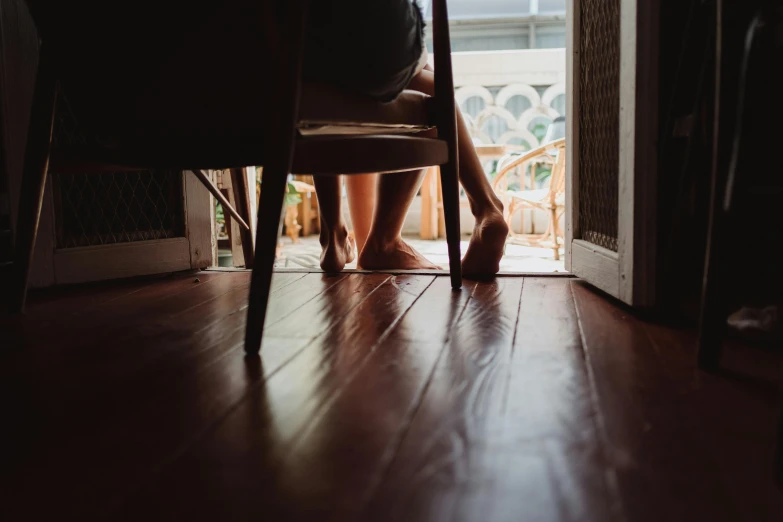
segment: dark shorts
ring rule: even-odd
[[[319,0],[310,4],[304,55],[303,75],[306,81],[333,85],[383,101],[393,100],[404,90],[416,72],[421,56],[425,51],[423,31],[425,25],[420,7],[413,0]]]

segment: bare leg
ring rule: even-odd
[[[503,218],[503,205],[492,189],[473,145],[466,125],[459,110],[457,110],[458,137],[459,143],[459,178],[468,197],[472,213],[476,219],[476,224],[466,253],[462,262],[464,274],[478,276],[494,274],[498,272],[509,229]],[[428,67],[410,81],[408,88],[432,95],[434,94],[434,73]]]
[[[357,250],[359,256],[363,249],[372,224],[373,214],[376,203],[377,174],[364,174],[362,175],[353,175],[345,177],[345,182],[348,198],[348,202]]]
[[[352,262],[355,256],[354,247],[348,237],[348,232],[341,212],[341,176],[313,176],[318,200],[321,230],[320,235],[320,241],[322,248],[321,260],[320,264],[322,269],[329,273],[340,272],[346,264]]]
[[[365,246],[359,257],[359,265],[368,270],[389,269],[437,269],[438,267],[429,261],[402,240],[401,233],[405,217],[423,178],[424,170],[411,171],[380,176],[378,184],[378,194],[374,217]]]

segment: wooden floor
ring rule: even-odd
[[[35,296],[25,318],[2,319],[1,379],[0,521],[125,520],[544,521],[783,521],[783,500],[770,478],[782,356],[734,345],[725,355],[725,375],[702,375],[693,367],[694,334],[644,323],[576,279],[504,277],[490,283],[467,283],[461,292],[451,292],[448,277],[370,274],[337,275],[276,273],[261,363],[243,358],[242,343],[248,273],[204,272],[145,281],[73,289]]]

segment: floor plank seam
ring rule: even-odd
[[[207,424],[171,454],[171,456],[152,469],[148,477],[148,481],[164,472],[174,464],[197,443],[201,441],[209,433],[216,428],[232,413],[259,387],[272,378],[288,364],[303,353],[315,340],[325,335],[353,310],[360,305],[375,292],[378,288],[393,276],[390,276],[377,286],[353,307],[349,309],[327,329],[312,337],[302,340],[303,344],[299,349],[295,349],[294,353],[277,367],[269,375],[263,376],[256,382],[249,386],[245,392],[226,408],[223,414]],[[143,490],[143,483],[125,496],[125,500],[120,502],[120,505],[126,505]],[[347,279],[347,277],[341,277],[334,283],[326,288],[320,293],[307,300],[307,303],[320,296],[329,289]],[[234,353],[243,347],[244,341],[238,343],[217,360]],[[290,453],[301,435],[292,441]],[[291,314],[288,314],[279,320],[282,320]],[[244,327],[243,326],[234,330],[234,332]]]
[[[395,321],[392,322],[374,344],[370,347],[351,373],[346,376],[343,382],[343,387],[349,385],[366,365],[376,351],[377,347],[387,338],[391,331],[395,328],[416,302],[432,284],[435,279],[434,277],[427,286],[398,317]],[[315,423],[322,418],[326,410],[338,399],[342,389],[335,391],[329,396],[318,406],[317,410],[313,413],[311,425]],[[301,433],[292,446],[292,451],[300,437],[302,437],[310,433],[311,427],[307,426]],[[375,288],[367,297],[368,298],[379,288],[388,281],[392,281],[396,276],[389,276],[386,280]],[[400,289],[401,292],[409,293],[404,290]],[[392,282],[396,288],[400,287]]]
[[[304,351],[308,344],[305,344],[269,374],[250,386],[236,401],[228,406],[223,414],[213,421],[207,424],[161,462],[149,472],[148,481],[162,473],[171,466],[195,444],[216,427],[228,416],[241,405],[241,404],[255,389],[273,376],[291,361]],[[213,360],[197,369],[194,377],[202,374],[210,368],[229,356],[233,356],[244,347],[244,341],[240,341]],[[107,514],[113,517],[121,507],[131,502],[136,495],[143,491],[144,484],[140,484],[121,495],[114,509]],[[341,277],[318,294],[309,299],[305,303],[320,296],[326,291],[347,278]],[[275,289],[272,295],[289,285],[304,278],[308,274],[303,274],[302,277]],[[230,331],[229,336],[243,329],[244,324]],[[220,343],[216,344],[199,352],[203,353],[212,349]],[[279,319],[283,320],[296,311],[295,310]]]
[[[187,279],[192,281],[193,275],[187,277],[177,278],[177,281],[183,283],[183,287],[170,293],[165,293],[153,299],[144,301],[145,307],[158,303],[200,288],[218,279],[217,277],[212,277],[198,283],[185,284]],[[203,303],[209,302],[211,299],[197,303],[177,313],[183,312],[194,308]],[[228,288],[225,293],[229,292],[239,285]],[[137,292],[133,292],[124,296],[125,297],[129,297]],[[140,310],[135,313],[144,315],[144,311]],[[103,303],[98,306],[104,307]],[[138,290],[142,290],[148,287],[145,287]]]
[[[316,294],[299,305],[301,307],[307,304],[316,299],[329,290],[335,286],[348,279],[348,277],[344,274],[340,274],[340,276],[336,277],[336,281],[323,289],[320,293]],[[296,312],[295,308],[294,310],[272,322],[265,324],[264,329],[265,331],[268,327],[280,322]],[[247,309],[249,305],[246,303],[237,311],[242,311]]]
[[[146,289],[153,285],[156,282],[151,282],[147,284],[119,296],[116,296],[98,304],[101,306],[106,305],[115,301],[119,299],[125,298],[134,294],[144,289]]]
[[[195,284],[184,288],[171,294],[163,295],[149,302],[154,303],[168,298],[172,296],[179,295],[191,289],[197,288],[199,286]],[[135,335],[135,331],[128,331],[123,335],[118,336],[112,341],[115,345],[130,340]],[[99,328],[110,324],[117,319],[113,316],[104,317],[98,322],[91,325],[92,328]],[[199,285],[208,283],[217,277],[213,277]],[[139,291],[149,287],[151,285],[147,285],[136,290]],[[136,292],[133,292],[128,294],[125,294],[121,297],[127,297]],[[92,342],[89,338],[85,338],[84,343]],[[143,315],[143,311],[138,311],[133,313]],[[186,277],[177,279],[189,279],[192,275]],[[187,309],[191,309],[201,305],[199,304]],[[154,357],[150,360],[157,360],[157,357]],[[95,306],[104,306],[100,303]],[[227,293],[233,290],[228,290]],[[203,302],[209,302],[209,300]],[[135,317],[135,315],[129,317]]]
[[[360,301],[353,307],[345,311],[345,313],[327,329],[314,336],[301,340],[304,344],[267,376],[263,378],[257,383],[253,384],[246,394],[239,398],[236,403],[231,405],[230,410],[236,409],[247,397],[254,388],[264,383],[270,379],[280,371],[288,364],[301,354],[316,340],[328,334],[331,329],[336,327],[343,319],[367,300],[384,284],[392,278],[390,275],[379,284]],[[339,395],[339,391],[335,391],[332,395],[325,400],[317,409],[313,416],[314,420],[318,418],[318,414],[331,403],[330,400]],[[306,428],[299,432],[296,438],[292,440],[290,452],[296,445],[298,440],[308,432]],[[345,384],[351,383],[350,382],[357,372],[353,372]],[[372,352],[371,350],[366,357],[362,360],[364,364]],[[239,343],[232,351],[240,347],[244,343]],[[221,418],[215,425],[219,424],[223,419]],[[346,280],[347,276],[339,280],[341,281]]]
[[[196,375],[198,375],[219,362],[228,355],[233,353],[244,346],[244,339],[235,344],[224,353],[215,359],[202,366]],[[337,284],[347,278],[340,278],[324,289],[324,291],[307,300],[303,305],[318,297]],[[302,277],[296,279],[280,287],[274,289],[271,294],[270,299],[277,293],[291,284],[304,278],[308,274],[303,274]],[[245,324],[242,324],[228,332],[228,338],[245,328]],[[197,354],[205,353],[219,346],[220,342],[217,342],[211,346],[200,350]],[[269,326],[283,320],[297,311],[294,310],[267,326]],[[280,365],[280,369],[296,357],[299,352],[297,352]],[[219,320],[211,323],[195,332],[197,334],[220,321]],[[231,316],[247,308],[245,304],[239,309],[227,315]]]
[[[104,301],[92,302],[82,310],[72,316],[73,320],[89,318],[90,314],[99,308],[103,308],[109,304],[118,301],[129,298],[142,291],[163,283],[170,283],[190,278],[194,275],[190,275],[186,277],[179,277],[161,281],[157,280],[151,281],[131,291]],[[165,293],[146,304],[157,302],[175,295],[178,295],[196,286],[193,286],[187,286],[182,289],[171,294]],[[113,318],[104,317],[102,322],[96,324],[101,325],[108,324]],[[212,276],[201,284],[206,284],[217,278]]]
[[[216,358],[202,366],[200,368],[195,375],[200,375],[209,368],[218,363],[227,356],[237,351],[244,346],[244,339],[236,343],[222,354]],[[320,293],[307,300],[303,305],[318,297],[331,288],[347,278],[340,278],[336,281],[327,287]],[[230,337],[245,328],[245,322],[228,332],[227,337]],[[282,363],[280,369],[296,357],[306,346],[305,345]],[[220,341],[197,352],[196,355],[208,352],[220,345]],[[283,320],[297,311],[293,309],[290,313],[283,316],[267,326],[270,326],[278,322]],[[220,321],[218,320],[196,331],[196,335],[205,329],[215,324]],[[228,315],[233,315],[247,308],[245,304],[239,309]],[[274,290],[272,296],[287,286],[288,284]],[[306,277],[305,273],[302,278],[297,278],[294,282]]]
[[[342,388],[334,391],[325,398],[321,403],[317,405],[315,411],[312,413],[310,423],[301,429],[292,439],[287,452],[283,456],[280,460],[280,466],[294,452],[300,440],[311,432],[311,425],[316,423],[323,415],[328,408],[339,396],[343,388],[352,382],[360,370],[367,362],[374,352],[374,345],[358,364],[357,368],[346,377],[342,383]],[[331,328],[335,328],[352,311],[357,308],[368,299],[382,286],[392,279],[395,276],[389,276],[379,284],[358,303],[344,314],[339,321],[334,322],[330,328],[309,339],[305,345],[297,351],[296,355],[286,360],[274,373],[276,373],[297,356],[302,353],[317,339],[327,334]],[[277,468],[272,471],[276,477]],[[406,313],[411,308],[409,306],[404,313]]]
[[[247,282],[243,281],[230,287],[223,292],[177,312],[169,315],[168,318],[173,318],[194,309],[207,304],[236,291],[247,291]],[[201,283],[194,283],[194,286],[203,284]],[[215,324],[215,320],[210,324]]]
[[[247,282],[245,281],[240,284],[230,287],[224,292],[206,300],[172,314],[164,316],[169,320],[187,312],[209,304],[215,300],[223,297],[236,291],[241,290],[247,286]],[[222,315],[207,323],[200,328],[194,331],[191,335],[196,335],[203,331],[216,325],[235,312],[226,315]],[[161,360],[161,357],[171,357],[176,354],[160,353],[162,354],[151,354],[144,362],[148,364],[152,364],[156,361]],[[124,337],[120,337],[114,342],[119,343],[133,339],[134,332],[127,332]],[[204,353],[212,347],[195,352],[190,353],[199,354]],[[205,369],[216,361],[212,361],[205,366]],[[198,285],[205,284],[210,281],[203,283],[198,283]],[[218,360],[223,358],[219,356]],[[188,290],[186,288],[183,292]]]
[[[401,425],[397,435],[389,444],[390,450],[380,460],[379,464],[381,471],[375,484],[368,487],[366,495],[357,512],[364,513],[372,503],[380,487],[387,479],[395,462],[398,452],[404,443],[415,418],[421,407],[434,378],[435,373],[451,339],[447,336],[444,340],[420,393],[416,398],[413,406]],[[473,287],[460,312],[447,329],[450,332],[454,325],[458,324],[478,285],[477,283],[473,283]]]
[[[610,463],[609,457],[611,445],[597,389],[595,374],[592,367],[592,361],[587,349],[587,344],[583,326],[582,314],[574,296],[573,287],[573,281],[569,281],[568,287],[577,320],[582,357],[590,388],[590,396],[593,413],[593,421],[597,430],[600,434],[600,450],[603,463],[606,467],[603,474],[607,490],[613,505],[609,507],[613,513],[617,522],[628,522],[626,511],[620,494],[616,467]]]
[[[168,299],[201,287],[217,280],[217,277],[211,277],[199,283],[194,283],[187,285],[185,284],[188,279],[192,281],[197,278],[198,273],[180,277],[178,277],[166,282],[170,282],[174,281],[183,283],[183,288],[170,293],[165,293],[155,299],[151,300],[146,303],[147,305]],[[154,285],[147,285],[139,290],[142,290]],[[133,292],[124,296],[127,297],[138,292]]]
[[[247,292],[247,283],[234,287],[222,294],[216,296],[195,306],[169,316],[169,318],[176,317],[182,313],[191,310],[220,298],[224,297],[235,292]],[[202,325],[198,329],[194,330],[193,335],[198,334],[214,326],[222,321],[227,317],[229,317],[245,309],[248,305],[244,304],[217,318],[212,321]],[[289,285],[287,284],[278,289],[275,289],[276,292]],[[273,292],[270,297],[274,295]]]
[[[516,317],[516,321],[512,338],[512,344],[509,356],[509,365],[511,365],[513,361],[517,344],[517,334],[519,330],[519,323],[522,303],[522,299],[525,289],[525,280],[523,277],[517,308]],[[502,404],[502,409],[504,416],[507,411],[509,394],[510,394],[510,383],[512,376],[512,368],[509,368],[509,370],[506,382],[506,388]]]
[[[190,379],[194,379],[208,371],[210,368],[219,363],[228,356],[234,353],[243,343],[239,342],[221,354],[204,364],[199,365],[195,368],[193,368],[194,372],[177,381],[173,386],[178,387]],[[203,348],[196,352],[188,352],[188,356],[193,355],[199,355],[208,352],[221,344],[220,339],[213,344]],[[303,275],[273,290],[273,295],[290,284],[306,276],[304,273]],[[204,327],[194,332],[196,334],[203,330],[220,322],[219,318]],[[148,406],[154,399],[147,399],[138,407],[143,408]],[[162,394],[172,389],[171,385],[166,388],[161,388],[158,392]],[[220,296],[224,296],[237,290],[240,288],[235,288]],[[241,329],[241,326],[231,331],[229,335]],[[147,362],[154,363],[158,359],[153,359]],[[185,360],[190,359],[186,356]],[[244,282],[245,287],[247,282]]]
[[[306,277],[307,275],[305,272],[298,277],[284,284],[276,289],[275,290],[275,291],[279,291],[287,287],[296,282],[300,281]],[[273,278],[274,280],[274,276],[273,274]]]

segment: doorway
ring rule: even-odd
[[[497,12],[487,17],[487,5],[471,0],[449,2],[452,33],[455,93],[491,181],[516,158],[559,138],[557,124],[562,123],[565,163],[561,203],[553,218],[526,203],[509,210],[508,221],[512,229],[501,270],[505,274],[572,273],[631,305],[648,306],[655,300],[655,282],[658,85],[658,1],[631,0],[564,0],[491,3]],[[408,215],[403,235],[434,262],[447,266],[437,172],[434,168],[428,175]],[[287,219],[281,241],[278,268],[318,269],[317,206],[313,192],[304,191],[291,214],[300,221]],[[547,150],[551,163],[526,161],[497,188],[511,197],[550,190],[556,158]],[[462,225],[464,253],[474,223],[463,192]],[[291,224],[311,232],[291,231]]]
[[[565,136],[566,96],[566,0],[543,0],[535,1],[501,0],[488,3],[475,0],[450,0],[448,4],[456,96],[490,183],[497,183],[496,192],[504,201],[507,221],[513,233],[509,238],[501,265],[502,273],[565,273],[565,244],[564,179],[555,198],[560,203],[555,221],[539,201],[548,197],[556,155],[554,148],[503,173],[503,168],[524,154]],[[430,169],[410,210],[403,231],[406,240],[432,262],[444,268],[448,267],[438,169]],[[290,217],[281,236],[281,268],[318,268],[319,253],[317,220],[313,221],[314,195],[303,191],[297,212],[299,235],[289,235]],[[462,253],[466,251],[474,223],[464,190],[461,194],[461,213]],[[431,19],[431,1],[419,1],[426,19]],[[425,35],[433,63],[431,35]],[[350,224],[349,212],[344,216]]]

